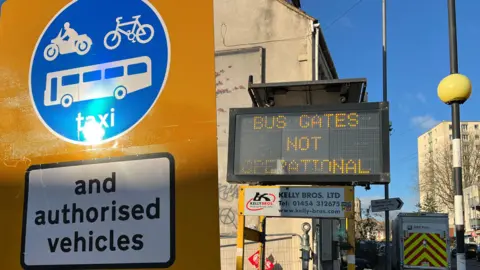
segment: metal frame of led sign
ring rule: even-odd
[[[234,108],[230,109],[229,122],[228,158],[227,173],[227,182],[232,183],[265,184],[271,185],[288,184],[310,185],[313,184],[348,184],[352,185],[385,184],[390,182],[389,137],[389,106],[388,102],[383,102],[375,103],[359,103],[313,106],[278,107]],[[235,174],[235,146],[236,136],[237,116],[244,115],[261,114],[296,113],[321,113],[323,112],[341,113],[354,112],[378,112],[380,119],[380,158],[379,156],[381,173],[351,174],[253,174]]]

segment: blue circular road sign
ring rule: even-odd
[[[30,84],[30,92],[34,107],[39,117],[48,129],[56,135],[69,142],[79,144],[89,144],[106,142],[117,138],[131,129],[146,116],[160,95],[167,78],[170,59],[170,45],[166,27],[158,11],[146,0],[78,0],[73,1],[56,14],[41,34],[32,55],[29,80]]]

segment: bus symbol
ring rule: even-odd
[[[142,56],[123,60],[88,66],[53,72],[47,74],[46,81],[46,88],[44,94],[44,106],[61,105],[66,108],[70,106],[74,102],[98,99],[102,98],[113,97],[118,100],[123,99],[126,95],[146,88],[152,86],[151,59],[147,56]]]

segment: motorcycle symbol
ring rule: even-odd
[[[104,45],[107,49],[112,50],[117,48],[121,44],[122,34],[123,34],[133,43],[137,41],[142,44],[145,44],[151,41],[154,35],[154,28],[149,24],[141,24],[139,20],[141,14],[136,16],[132,16],[133,21],[126,22],[122,23],[120,22],[124,17],[120,17],[116,18],[116,26],[115,30],[110,31],[105,35],[104,40]],[[122,27],[132,25],[131,29],[127,30],[122,29]]]
[[[79,55],[84,55],[88,53],[91,48],[92,40],[85,34],[79,35],[74,38],[69,38],[69,40],[64,40],[62,37],[62,31],[61,29],[56,38],[52,39],[50,44],[45,48],[44,53],[44,58],[48,61],[52,61],[57,58],[59,54],[63,55],[73,53],[75,52]]]

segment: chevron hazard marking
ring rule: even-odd
[[[434,233],[410,233],[408,237],[404,241],[404,265],[414,266],[433,267],[448,267],[448,257],[446,247],[446,243],[445,239],[441,238],[440,234]]]

